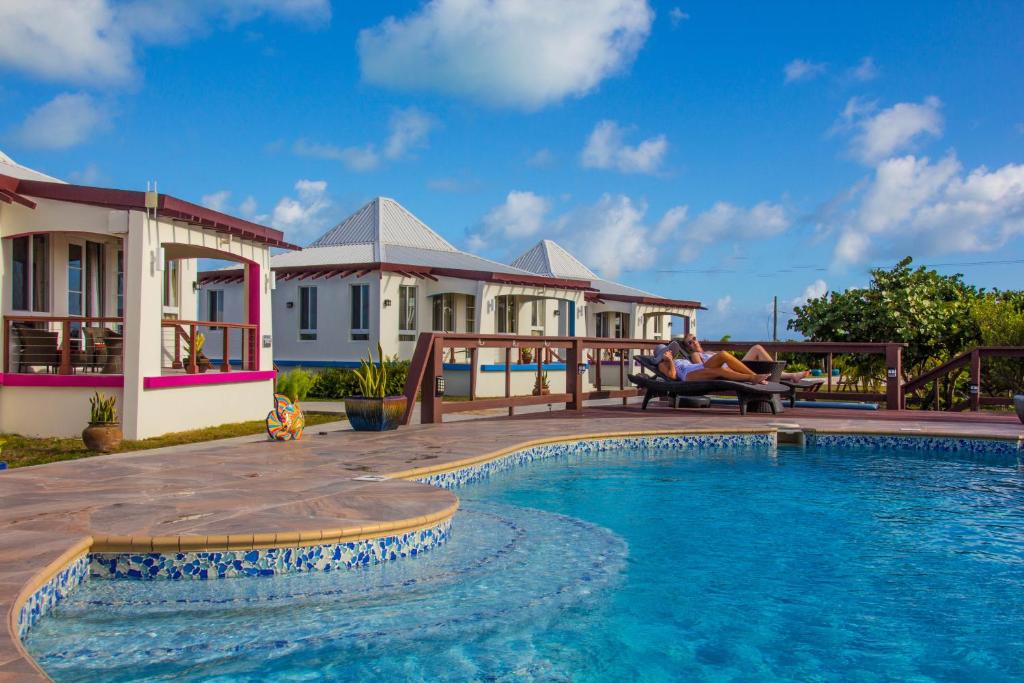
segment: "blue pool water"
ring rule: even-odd
[[[810,680],[1017,681],[1024,679],[1024,474],[1014,467],[930,453],[778,449],[685,452],[624,450],[551,459],[506,472],[459,490],[463,503],[448,544],[417,558],[353,571],[203,582],[90,581],[36,627],[27,647],[57,681],[246,681],[391,680],[718,681]]]

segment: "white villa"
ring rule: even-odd
[[[114,396],[126,438],[137,439],[169,432],[263,418],[271,407],[273,386],[270,247],[292,249],[281,232],[153,191],[131,191],[72,185],[21,166],[0,152],[0,297],[3,313],[3,366],[0,372],[0,431],[36,436],[74,436],[88,424],[89,398],[96,390]],[[226,333],[240,365],[200,363],[201,355],[189,353],[206,327],[196,314],[197,258],[227,259],[239,262],[238,306],[231,321],[218,325],[218,343]],[[203,354],[223,356],[207,342]]]
[[[276,366],[353,367],[379,342],[385,354],[411,359],[419,333],[427,331],[491,334],[668,338],[671,316],[684,321],[676,335],[695,329],[700,302],[668,299],[600,278],[556,243],[545,240],[508,265],[460,251],[394,200],[378,196],[302,250],[272,256],[270,264],[276,279],[272,296]],[[242,271],[236,267],[200,273],[199,317],[205,320],[235,319],[243,304]],[[499,395],[503,392],[504,366],[495,355],[480,354],[478,396]],[[445,367],[450,393],[462,393],[468,386],[468,355],[453,353]],[[515,391],[530,391],[537,363],[519,362],[516,366]],[[553,352],[543,367],[554,374],[564,372],[565,365]],[[222,347],[214,330],[209,341],[215,350]]]

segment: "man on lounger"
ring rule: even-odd
[[[693,334],[688,334],[683,337],[680,346],[684,356],[694,363],[705,363],[717,355],[703,350],[699,342]],[[760,344],[756,344],[749,349],[743,357],[741,361],[775,361],[770,353]],[[806,378],[810,370],[797,372],[783,372],[780,377],[782,381],[798,382]]]
[[[706,358],[698,355],[691,359],[674,357],[678,347],[675,343],[671,345],[657,345],[654,356],[658,363],[658,368],[663,374],[671,379],[683,381],[692,381],[721,379],[761,384],[767,383],[769,375],[755,373],[731,354],[723,352],[713,354]]]

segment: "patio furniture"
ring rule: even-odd
[[[101,371],[106,366],[108,350],[106,342],[107,336],[113,332],[106,327],[83,327],[82,331],[84,342],[84,350],[73,351],[73,365],[97,372]]]
[[[60,364],[60,355],[58,347],[58,333],[14,323],[11,327],[11,331],[18,355],[17,372],[22,373],[32,372],[31,368],[37,366],[45,366],[48,372],[55,372]]]
[[[123,336],[112,331],[108,331],[105,340],[106,351],[105,356],[105,360],[101,372],[105,374],[123,374],[123,369],[122,358],[124,341]]]
[[[756,384],[727,380],[705,380],[683,381],[670,379],[659,370],[656,362],[652,356],[639,355],[635,357],[641,367],[652,372],[654,377],[643,375],[629,375],[629,380],[646,392],[641,409],[646,409],[651,399],[658,396],[671,396],[675,401],[677,397],[705,397],[711,393],[732,393],[736,395],[739,405],[741,415],[746,415],[749,407],[767,403],[767,411],[776,414],[784,409],[778,397],[789,392],[789,388],[779,383]]]

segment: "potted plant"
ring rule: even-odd
[[[95,452],[108,453],[117,449],[122,442],[123,435],[120,423],[115,409],[116,397],[108,397],[97,392],[90,399],[91,408],[89,426],[82,431],[82,438],[87,448]]]
[[[522,363],[527,364],[531,363],[534,357],[532,349],[527,347],[520,350],[520,358]]]
[[[548,374],[545,372],[538,375],[533,390],[533,395],[546,395],[550,394],[550,388]]]
[[[358,382],[359,395],[350,396],[345,399],[345,410],[352,428],[357,431],[383,431],[397,429],[406,412],[407,400],[405,396],[387,395],[388,377],[388,366],[382,354],[382,347],[378,343],[378,364],[372,361],[372,351],[365,360],[361,360],[361,367],[353,371]]]
[[[205,335],[202,333],[197,333],[195,337],[195,347],[194,352],[196,355],[196,364],[198,372],[205,373],[211,366],[209,359],[202,353],[202,349],[205,343]],[[191,361],[193,354],[193,350],[190,346],[188,349],[188,363],[187,367],[191,367]]]

